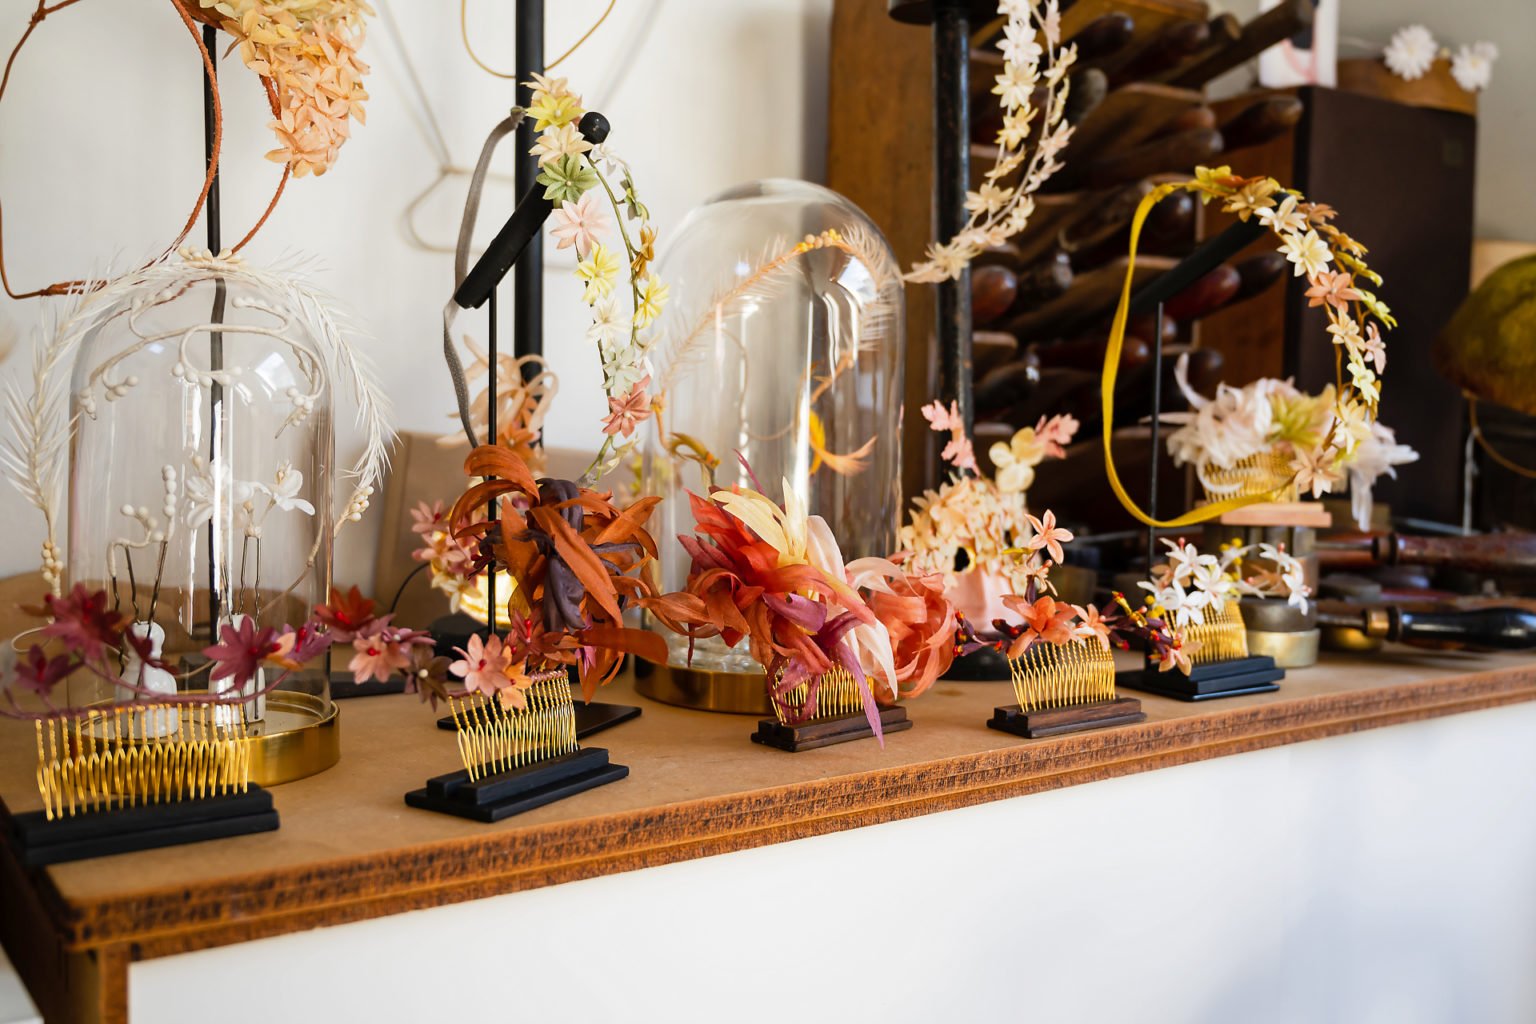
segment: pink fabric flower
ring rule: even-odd
[[[633,389],[623,397],[608,397],[610,415],[605,419],[603,432],[608,435],[618,434],[627,437],[634,432],[637,426],[648,418],[650,410],[645,390],[651,380],[648,375],[634,385]]]
[[[402,671],[411,665],[411,660],[408,643],[386,641],[380,634],[370,637],[358,637],[353,640],[355,654],[347,666],[357,683],[364,683],[372,679],[385,683],[396,671]]]
[[[454,648],[463,658],[452,663],[449,668],[454,675],[463,679],[468,690],[481,692],[487,696],[493,696],[508,683],[506,671],[509,666],[509,661],[500,637],[492,634],[483,640],[478,634],[471,635],[465,648]]]
[[[957,432],[946,445],[940,456],[957,468],[978,471],[971,439]]]
[[[564,201],[550,214],[553,225],[550,233],[557,241],[557,250],[574,246],[579,257],[585,259],[601,233],[607,230],[609,225],[606,212],[598,196],[600,190],[592,189],[583,193],[577,202]]]
[[[934,431],[947,431],[963,425],[963,420],[960,416],[957,403],[952,402],[948,410],[940,402],[936,400],[921,408],[921,412]]]

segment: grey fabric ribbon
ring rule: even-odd
[[[455,251],[454,285],[455,291],[467,276],[472,235],[477,218],[484,181],[494,152],[501,140],[513,133],[525,116],[524,109],[513,107],[508,117],[495,126],[485,140],[470,181]],[[462,427],[471,447],[477,447],[479,442],[472,426],[469,391],[463,367],[451,334],[451,327],[461,308],[450,299],[445,307],[443,321],[443,352],[452,380]],[[498,396],[491,394],[488,399],[494,403]]]

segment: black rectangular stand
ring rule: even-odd
[[[586,748],[523,767],[470,781],[468,771],[462,770],[428,780],[426,787],[405,794],[405,802],[411,807],[459,816],[484,822],[494,822],[621,779],[629,774],[629,767],[610,763],[607,750],[600,748]]]
[[[784,725],[773,719],[764,719],[759,722],[758,729],[751,737],[753,742],[792,752],[798,752],[865,738],[873,737],[874,733],[865,714],[861,711],[852,714],[816,720],[799,725]],[[904,707],[880,708],[880,720],[883,734],[911,729],[913,723],[909,721]]]
[[[406,677],[396,675],[383,682],[371,679],[362,683],[356,682],[350,673],[333,672],[330,681],[330,695],[333,700],[337,700],[373,696],[398,694],[406,692]]]
[[[1028,738],[1036,738],[1143,721],[1146,717],[1137,698],[1120,697],[1115,699],[1087,704],[1025,712],[1019,705],[1002,706],[995,709],[993,718],[987,722],[988,727]]]
[[[11,833],[21,864],[31,867],[203,841],[278,829],[280,821],[270,793],[254,783],[243,793],[95,811],[48,820],[42,810],[17,814],[11,819]]]
[[[577,739],[582,739],[637,717],[641,714],[641,707],[598,702],[586,703],[577,700],[574,704],[574,713]],[[457,725],[452,714],[437,718],[437,728],[449,731],[457,731]]]
[[[1116,674],[1116,686],[1142,691],[1189,702],[1276,691],[1278,681],[1284,678],[1284,670],[1276,667],[1273,658],[1266,656],[1251,656],[1244,658],[1197,665],[1189,674],[1176,670],[1161,672],[1151,665],[1139,670],[1122,671]]]

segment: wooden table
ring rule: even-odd
[[[1030,742],[984,728],[993,706],[1013,702],[1003,683],[943,683],[909,707],[916,728],[890,737],[884,751],[870,740],[794,755],[748,743],[752,718],[684,711],[637,698],[627,678],[613,684],[602,699],[643,704],[643,717],[593,738],[633,771],[628,779],[492,826],[406,808],[401,795],[457,765],[453,739],[413,697],[387,696],[342,702],[342,761],[327,773],[275,789],[283,826],[276,832],[24,871],[0,843],[0,897],[4,944],[47,1020],[125,1020],[130,962],[774,843],[1247,751],[1536,698],[1536,657],[1412,652],[1398,648],[1373,656],[1333,656],[1316,668],[1291,672],[1279,692],[1196,705],[1142,695],[1148,720],[1137,725]],[[30,725],[0,722],[0,799],[11,812],[37,808]]]

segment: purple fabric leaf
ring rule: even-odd
[[[826,622],[826,605],[794,594],[782,596],[766,592],[762,597],[763,602],[776,614],[808,632],[819,634]]]
[[[846,644],[840,642],[829,651],[829,655],[853,676],[867,720],[879,745],[883,750],[883,732],[879,709],[858,659]]]

